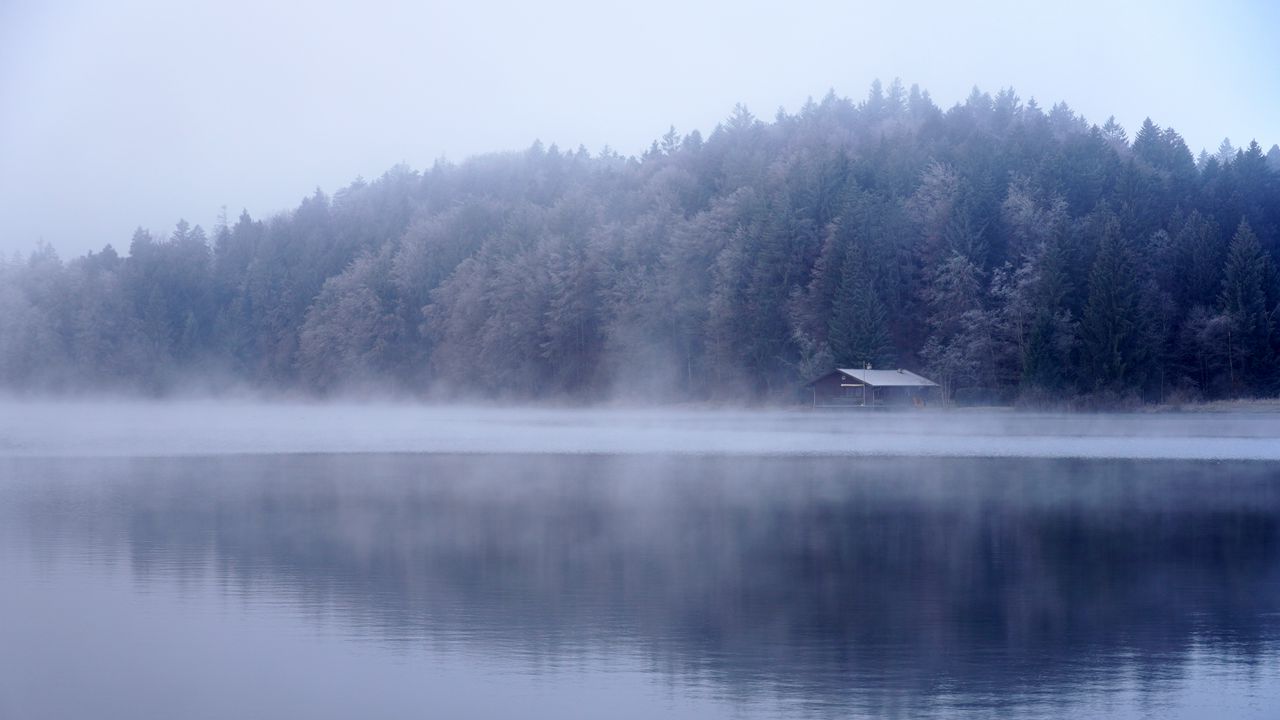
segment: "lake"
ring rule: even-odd
[[[1126,718],[1275,717],[1280,706],[1280,464],[1268,460],[1020,457],[911,457],[728,453],[499,453],[300,453],[87,457],[82,453],[0,457],[0,718],[420,718],[1111,717]]]

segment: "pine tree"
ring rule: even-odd
[[[943,387],[944,398],[950,399],[956,389],[979,379],[985,358],[975,356],[974,350],[982,345],[977,336],[986,333],[974,331],[984,329],[990,325],[981,305],[983,292],[980,271],[971,260],[958,252],[953,254],[931,273],[924,300],[928,310],[928,324],[931,332],[920,354]]]
[[[1236,151],[1229,138],[1224,138],[1215,156],[1219,163],[1224,166],[1229,164],[1235,159]]]
[[[1074,390],[1148,391],[1167,378],[1207,397],[1278,390],[1280,281],[1269,259],[1280,251],[1280,147],[1224,145],[1194,164],[1181,136],[1148,120],[1130,136],[1112,119],[1096,128],[1060,102],[1047,112],[1008,89],[992,96],[979,90],[945,113],[920,89],[875,85],[864,102],[834,96],[763,122],[741,107],[709,136],[666,132],[645,161],[606,150],[596,156],[536,144],[526,152],[489,155],[456,164],[441,161],[423,175],[399,168],[370,183],[359,180],[329,196],[318,191],[289,212],[230,225],[223,214],[210,238],[187,222],[162,237],[139,230],[124,258],[105,252],[63,264],[53,256],[0,265],[0,381],[8,388],[79,373],[88,382],[120,377],[152,390],[206,368],[262,385],[326,388],[364,377],[424,392],[433,386],[530,397],[606,391],[625,384],[636,396],[786,398],[798,380],[832,364],[911,363],[951,389],[1066,395]]]
[[[1234,379],[1236,383],[1242,381],[1252,384],[1266,383],[1273,374],[1271,341],[1274,324],[1267,303],[1266,283],[1271,272],[1270,257],[1262,250],[1257,237],[1246,221],[1242,220],[1231,243],[1223,270],[1223,279],[1220,303],[1224,315],[1230,320],[1229,361],[1240,369],[1240,376]]]
[[[1162,167],[1164,163],[1164,146],[1161,136],[1161,129],[1148,117],[1144,121],[1135,138],[1132,147],[1134,154],[1154,167]]]
[[[1102,138],[1117,152],[1123,152],[1128,150],[1129,146],[1127,134],[1125,130],[1116,120],[1114,116],[1110,116],[1101,129]]]
[[[868,364],[876,366],[891,362],[892,350],[886,326],[887,312],[877,292],[866,253],[852,248],[845,256],[842,268],[841,280],[832,309],[828,332],[828,341],[835,360],[843,366],[862,367]]]
[[[1150,351],[1143,343],[1146,335],[1142,313],[1140,290],[1137,283],[1131,249],[1120,235],[1117,223],[1113,220],[1107,223],[1089,279],[1089,293],[1081,323],[1081,339],[1083,344],[1085,375],[1082,384],[1088,390],[1107,390],[1121,393],[1138,389],[1145,378]]]
[[[1034,318],[1029,330],[1026,350],[1023,356],[1022,382],[1024,387],[1054,394],[1065,386],[1067,365],[1055,341],[1060,335],[1059,324],[1052,314],[1042,311]]]
[[[1172,238],[1168,260],[1170,264],[1168,280],[1172,294],[1180,312],[1184,313],[1198,305],[1209,307],[1214,305],[1221,291],[1221,275],[1226,248],[1219,235],[1216,224],[1208,221],[1197,211],[1193,211],[1181,228]]]
[[[1056,393],[1065,388],[1070,364],[1069,360],[1075,339],[1073,318],[1065,303],[1072,290],[1068,258],[1061,242],[1055,238],[1047,242],[1031,263],[1025,290],[1027,297],[1024,302],[1032,311],[1023,358],[1022,384],[1025,389],[1041,392]]]

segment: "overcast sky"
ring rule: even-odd
[[[964,98],[975,84],[991,92],[1010,86],[1046,107],[1061,99],[1098,124],[1113,113],[1132,135],[1145,116],[1180,131],[1194,150],[1215,148],[1228,135],[1238,146],[1255,138],[1267,148],[1280,139],[1280,5],[1264,1],[1176,2],[1028,2],[694,2],[659,0],[630,3],[472,0],[446,3],[395,1],[264,3],[259,0],[63,2],[55,0],[1,0],[0,5],[0,251],[29,251],[41,237],[68,257],[111,243],[123,251],[138,224],[166,233],[180,216],[209,227],[223,205],[261,217],[293,206],[316,186],[330,193],[360,175],[372,179],[399,161],[421,169],[440,156],[456,161],[479,152],[525,148],[534,140],[596,151],[607,144],[625,154],[639,153],[670,125],[709,132],[740,101],[765,119],[829,90],[861,99],[873,78],[917,83],[945,108]]]

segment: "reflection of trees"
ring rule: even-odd
[[[215,577],[227,592],[275,600],[281,593],[320,621],[350,624],[360,634],[391,642],[418,637],[468,650],[563,661],[593,650],[637,652],[671,673],[709,675],[740,689],[767,687],[822,701],[886,703],[949,686],[998,703],[1002,694],[1111,681],[1121,672],[1167,677],[1195,643],[1241,659],[1260,660],[1277,639],[1275,613],[1280,604],[1280,490],[1269,465],[1063,461],[349,456],[71,463],[49,472],[30,517],[33,533],[80,533],[87,544],[121,539],[142,581]],[[60,475],[85,473],[106,480],[91,499],[65,491]]]

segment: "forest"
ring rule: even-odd
[[[369,392],[447,400],[794,403],[803,384],[835,366],[907,367],[937,380],[949,402],[1094,407],[1269,396],[1280,393],[1280,272],[1280,147],[1223,143],[1216,153],[1194,155],[1176,130],[1147,121],[1130,133],[1113,119],[1094,125],[1061,102],[1047,109],[1010,91],[980,92],[944,111],[924,91],[895,81],[856,101],[833,94],[765,121],[740,106],[709,134],[669,130],[638,157],[544,145],[437,164],[421,172],[401,165],[328,194],[318,190],[289,211],[262,218],[224,216],[210,231],[181,221],[165,235],[138,228],[123,253],[112,246],[66,261],[45,244],[26,257],[0,258],[0,390],[20,394],[112,393],[153,395],[238,390],[321,396]]]

